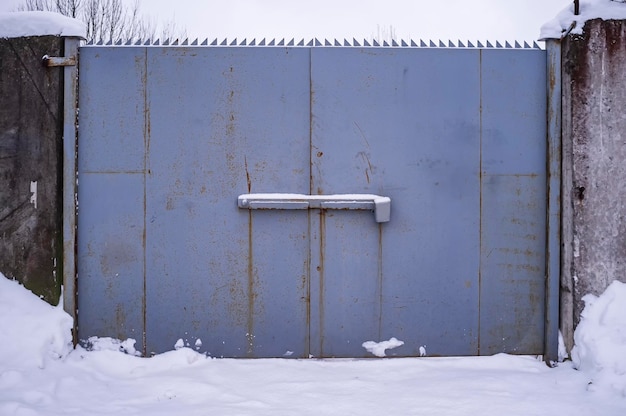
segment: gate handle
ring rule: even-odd
[[[347,194],[325,195],[285,194],[261,193],[255,194],[243,194],[238,197],[238,207],[244,209],[279,209],[296,210],[315,209],[370,210],[374,210],[376,222],[381,223],[390,221],[390,212],[391,198],[370,194]]]

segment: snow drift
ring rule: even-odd
[[[72,351],[70,334],[71,318],[58,307],[52,307],[16,283],[0,276],[0,331],[4,336],[0,344],[0,415],[58,416],[75,415],[110,415],[139,416],[228,414],[263,416],[339,414],[377,415],[384,414],[433,414],[444,416],[479,413],[483,416],[565,414],[569,416],[626,414],[626,399],[623,388],[626,361],[624,332],[626,285],[616,282],[600,297],[588,297],[584,317],[576,333],[575,362],[580,371],[576,371],[570,362],[561,363],[557,368],[549,368],[537,357],[500,354],[489,357],[410,358],[349,360],[239,359],[213,359],[185,347],[148,358],[135,357],[132,341],[120,341],[103,338],[90,340],[91,351],[78,347]],[[392,340],[366,345],[383,350],[401,342]]]
[[[599,298],[590,294],[583,297],[585,308],[574,336],[575,346],[572,351],[572,359],[576,368],[588,374],[590,378],[589,389],[596,389],[599,385],[613,389],[626,398],[626,284],[614,281]]]
[[[20,366],[32,366],[44,368],[49,360],[56,360],[64,357],[73,349],[71,333],[72,325],[72,318],[63,311],[62,305],[54,307],[43,301],[14,281],[10,281],[0,274],[0,333],[2,337],[0,344],[0,370]]]

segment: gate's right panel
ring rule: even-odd
[[[518,50],[486,49],[481,51],[482,161],[481,190],[481,292],[480,353],[484,355],[502,352],[525,354],[543,354],[545,295],[546,201],[546,113],[546,53],[541,50]]]
[[[392,197],[391,222],[379,225],[366,215],[327,212],[312,229],[321,231],[312,237],[313,266],[318,256],[323,268],[318,293],[312,290],[312,317],[321,314],[319,325],[311,324],[312,339],[320,339],[319,350],[312,344],[312,351],[324,356],[367,356],[360,343],[397,337],[406,344],[389,352],[393,355],[483,355],[501,352],[540,354],[543,349],[544,315],[546,116],[545,52],[538,50],[470,49],[363,49],[325,48],[311,50],[312,98],[312,189],[314,193],[371,193]]]
[[[312,50],[312,189],[318,193],[370,193],[391,197],[391,222],[377,224],[372,213],[326,213],[320,228],[324,234],[320,242],[323,273],[318,302],[312,290],[312,313],[318,304],[322,318],[320,324],[321,354],[325,356],[372,356],[361,347],[362,342],[386,340],[394,336],[405,343],[388,355],[415,356],[425,349],[427,355],[474,355],[478,353],[479,294],[480,142],[480,79],[478,50],[438,49],[325,48]],[[312,237],[312,248],[319,243]]]

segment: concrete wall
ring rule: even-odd
[[[63,56],[63,38],[51,36],[5,39],[0,39],[0,138],[0,270],[6,277],[17,280],[52,304],[58,304],[61,287],[62,272],[61,200],[62,178],[61,174],[63,113],[63,67],[48,68],[42,65],[42,55]]]
[[[561,326],[570,347],[574,328],[578,322],[584,305],[582,298],[588,292],[599,296],[614,279],[626,282],[626,21],[604,21],[598,19],[587,22],[582,35],[569,35],[562,42],[563,72],[563,239],[561,295]]]

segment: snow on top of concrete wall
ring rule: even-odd
[[[79,20],[67,17],[58,13],[42,11],[32,11],[28,12],[10,12],[0,13],[0,38],[10,38],[30,36],[42,36],[49,35],[73,37],[80,37],[84,38],[86,34],[85,24]]]
[[[581,34],[586,21],[598,18],[606,20],[619,20],[626,19],[626,0],[580,0],[580,15],[574,15],[574,5],[573,3],[563,10],[553,19],[545,24],[541,27],[540,40],[551,39],[560,39],[571,27],[575,21],[575,25],[570,33]]]

